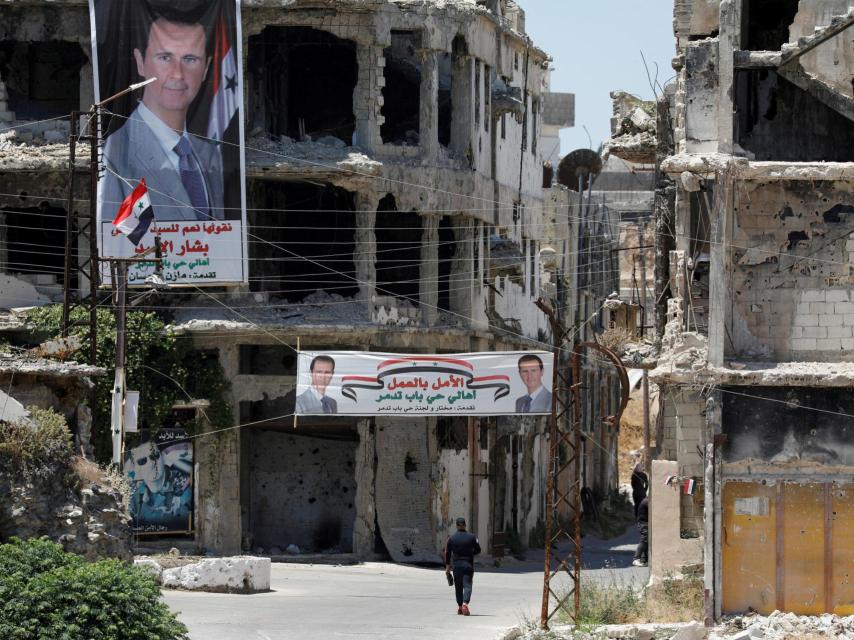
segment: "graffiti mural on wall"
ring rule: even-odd
[[[132,525],[134,533],[179,533],[193,531],[193,446],[183,429],[161,429],[153,435],[145,431],[141,432],[136,444],[126,450],[124,464],[125,472],[132,486],[130,509],[133,520]]]

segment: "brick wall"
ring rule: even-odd
[[[703,449],[706,441],[705,434],[705,401],[698,392],[677,387],[671,386],[662,388],[663,438],[659,458],[677,461],[677,474],[680,479],[693,478],[700,483],[704,474],[704,460],[698,451]],[[686,537],[694,537],[702,534],[703,522],[702,488],[700,486],[694,495],[687,495],[680,490],[680,530]]]
[[[728,328],[732,341],[727,343],[728,357],[781,361],[854,361],[854,227],[853,186],[844,183],[791,181],[770,183],[744,182],[739,185],[734,213],[731,262],[732,268],[730,286],[733,302],[731,323]]]

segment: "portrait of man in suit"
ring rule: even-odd
[[[550,413],[552,409],[552,393],[543,386],[542,381],[544,369],[542,360],[538,355],[530,354],[521,356],[517,363],[520,377],[527,390],[526,394],[516,399],[516,413]]]
[[[324,355],[317,355],[312,360],[310,366],[311,385],[306,391],[296,397],[296,414],[337,414],[337,401],[325,394],[334,374],[335,364],[334,358]]]
[[[146,86],[140,102],[121,127],[107,138],[104,154],[106,169],[101,192],[103,218],[112,220],[119,205],[131,192],[141,178],[145,178],[151,203],[157,221],[223,220],[224,216],[222,155],[215,143],[187,132],[187,113],[204,83],[211,61],[206,27],[197,22],[183,21],[179,15],[154,15],[147,33],[147,40],[133,49],[136,71],[143,79],[157,78]]]

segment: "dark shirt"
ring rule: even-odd
[[[633,494],[637,495],[640,494],[645,495],[648,488],[648,478],[641,465],[637,464],[634,468],[631,477],[631,485]]]
[[[474,562],[474,556],[481,553],[481,548],[475,535],[466,531],[458,531],[449,537],[445,551],[445,565],[467,564],[473,566]]]
[[[637,520],[638,525],[644,525],[644,526],[648,524],[649,502],[649,498],[644,498],[640,503],[638,507]]]

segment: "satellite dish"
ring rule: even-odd
[[[582,190],[588,189],[591,179],[595,178],[601,172],[603,164],[600,156],[594,150],[582,148],[567,154],[560,162],[558,170],[558,183],[578,192],[580,186]],[[581,177],[581,183],[578,182]]]

